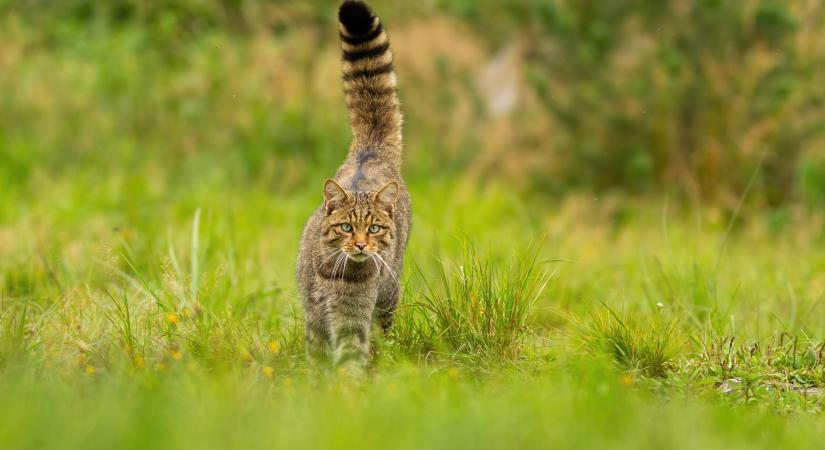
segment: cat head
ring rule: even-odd
[[[376,192],[351,192],[344,189],[334,180],[328,178],[324,185],[324,217],[322,225],[322,242],[330,249],[339,250],[355,261],[364,261],[374,256],[387,257],[394,244],[395,234],[394,210],[399,191],[399,184],[394,181],[389,182]]]

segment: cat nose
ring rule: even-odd
[[[360,250],[364,250],[365,246],[366,248],[366,243],[358,242],[354,245]]]

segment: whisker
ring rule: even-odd
[[[333,275],[337,267],[338,261],[339,257],[340,259],[340,254],[335,255],[336,259],[334,261],[332,265],[332,273]]]
[[[376,272],[380,277],[380,268],[377,261],[375,257],[375,255],[370,255],[370,257],[375,265],[376,271]]]
[[[316,257],[320,257],[335,253],[340,251],[342,250],[335,248],[331,248],[333,249],[324,250],[320,251],[315,254]]]
[[[332,251],[328,252],[329,254],[318,266],[318,268],[320,268],[330,259],[338,252],[342,252],[341,251],[340,249],[333,249]]]
[[[331,279],[334,281],[338,269],[341,264],[342,257],[346,258],[342,251],[337,257],[335,261],[335,264],[331,275]]]
[[[347,264],[349,258],[345,256],[344,261],[343,268],[341,272],[341,280],[343,283]]]
[[[395,255],[390,254],[389,251],[385,250],[380,250],[379,248],[378,252],[389,258],[391,258]]]
[[[393,278],[396,282],[399,280],[397,275],[395,273],[386,262],[380,254],[376,253],[375,256],[377,256],[379,260],[386,268],[388,272]]]

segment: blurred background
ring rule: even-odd
[[[709,205],[724,213],[741,203],[752,208],[819,208],[825,201],[825,8],[818,0],[623,0],[609,1],[519,0],[434,0],[411,2],[375,0],[372,5],[382,15],[394,46],[406,121],[406,176],[413,185],[456,181],[480,189],[496,185],[547,208],[572,193],[641,198],[669,198],[684,206]],[[194,0],[62,0],[0,0],[0,176],[4,188],[30,198],[48,184],[71,177],[71,188],[115,206],[137,194],[147,206],[180,190],[246,186],[283,196],[317,183],[341,162],[350,138],[339,73],[339,52],[334,1]],[[9,220],[15,208],[0,205],[0,221]],[[118,186],[98,196],[100,183]]]
[[[360,392],[316,390],[305,370],[302,310],[294,279],[294,263],[303,223],[321,201],[321,186],[344,159],[351,137],[342,90],[336,0],[0,0],[0,400],[0,448],[368,448],[489,448],[565,446],[571,448],[816,448],[823,443],[825,288],[825,1],[812,0],[372,0],[394,47],[405,125],[404,175],[413,197],[413,226],[396,323],[379,354],[373,387]]]

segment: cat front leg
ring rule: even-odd
[[[306,307],[305,318],[305,345],[308,363],[311,369],[331,369],[333,360],[333,337],[330,325],[329,310],[327,303],[328,299],[321,297],[316,297],[310,306]]]
[[[334,346],[333,355],[335,368],[341,374],[359,377],[364,375],[369,361],[370,349],[370,331],[373,312],[375,305],[375,293],[370,290],[353,295],[346,295],[338,297],[335,301],[330,303]]]

